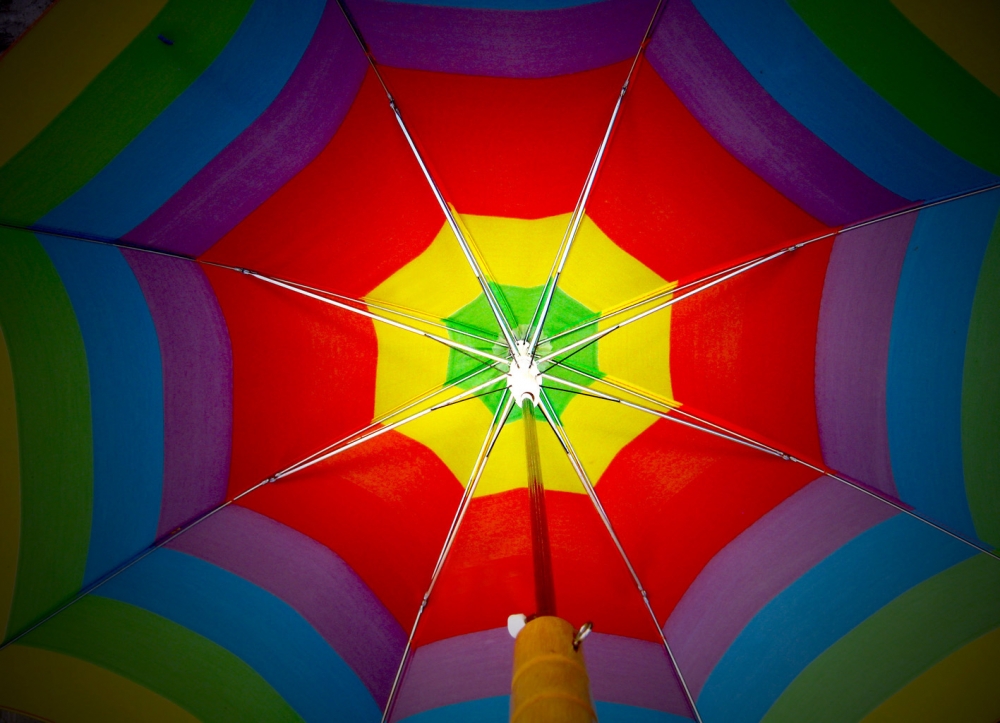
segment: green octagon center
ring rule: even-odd
[[[506,347],[485,295],[481,295],[444,320],[453,341],[507,358]],[[542,334],[543,340],[571,329],[576,330],[539,347],[538,356],[545,356],[597,332],[597,314],[557,288],[555,292]],[[508,321],[519,337],[525,334],[544,287],[540,286],[529,288],[495,284],[493,288]],[[598,378],[603,377],[598,364],[598,343],[569,351],[564,363]],[[451,382],[483,366],[483,360],[452,348],[449,355],[447,381]],[[542,365],[541,371],[579,385],[588,386],[594,381],[561,365]],[[573,398],[574,392],[560,391],[558,382],[546,382],[546,392],[558,416]],[[466,380],[458,386],[468,389],[483,383],[498,371],[494,370],[485,371]],[[502,387],[480,398],[494,414],[500,400]],[[522,412],[516,406],[507,421],[519,420]],[[542,411],[536,408],[535,417],[542,419]],[[464,331],[482,338],[467,335]]]

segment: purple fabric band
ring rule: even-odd
[[[470,700],[510,694],[514,642],[505,627],[445,639],[421,647],[415,650],[403,681],[393,712],[392,720],[398,721],[426,710]]]
[[[193,262],[145,253],[124,250],[123,255],[133,271],[147,302],[158,336],[163,369],[164,399],[164,469],[162,501],[157,534],[162,535],[217,505],[225,498],[230,464],[232,420],[232,352],[226,323],[211,286],[199,266]]]
[[[358,675],[380,706],[384,706],[406,641],[406,634],[374,594],[343,560],[323,545],[280,523],[243,507],[230,506],[169,543],[169,547],[198,557],[240,576],[279,597],[302,615]]]
[[[897,286],[907,247],[918,214],[912,213],[839,235],[835,242],[829,263],[822,297],[817,334],[816,375],[816,404],[823,458],[832,468],[891,495],[897,496],[890,460],[886,411],[886,386],[890,336]]]
[[[367,62],[337,3],[331,0],[327,5],[308,48],[286,85],[265,112],[150,217],[124,236],[128,241],[191,255],[201,255],[301,170],[323,150],[345,117],[365,75]]]
[[[351,0],[348,4],[376,59],[382,64],[404,68],[471,75],[529,78],[549,77],[602,67],[635,56],[656,4],[656,0],[606,0],[576,7],[541,11],[517,11],[437,7],[376,0]]]
[[[718,37],[688,0],[670,0],[648,49],[648,58],[658,73],[703,127],[736,158],[801,208],[826,224],[839,225],[866,218],[906,205],[908,201],[884,188],[852,165],[824,143],[786,111],[760,86]]]
[[[588,637],[584,645],[585,659],[591,683],[591,692],[595,700],[622,704],[667,712],[684,717],[691,715],[682,690],[674,674],[665,650],[661,644],[621,636],[600,634],[595,632]]]
[[[891,507],[830,478],[823,477],[808,485],[776,507],[729,544],[712,559],[688,589],[663,629],[693,694],[697,698],[711,671],[747,623],[776,595],[827,556],[864,531],[895,514]]]
[[[505,627],[455,637],[435,642],[417,649],[407,670],[393,714],[393,720],[398,721],[425,711],[470,700],[510,695],[514,642]],[[670,712],[682,716],[689,716],[687,705],[661,644],[595,632],[587,638],[584,648],[592,694],[595,700]]]

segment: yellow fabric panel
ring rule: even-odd
[[[0,652],[0,706],[59,723],[187,723],[197,723],[197,719],[181,707],[132,681],[93,664],[56,652],[15,644]]]
[[[468,215],[458,217],[494,281],[511,287],[536,288],[545,284],[571,213],[537,220]],[[446,223],[426,250],[367,295],[366,299],[409,309],[442,321],[475,300],[482,292],[450,227]],[[674,287],[617,246],[586,216],[559,283],[562,291],[594,312],[605,312],[656,291]],[[423,392],[444,384],[450,351],[446,346],[375,321],[379,350],[375,403],[376,417],[406,404]],[[670,308],[613,333],[598,343],[598,364],[603,374],[629,381],[631,386],[669,399],[673,398],[669,370]],[[620,449],[655,422],[655,417],[607,402],[579,396],[572,399],[560,417],[595,484]],[[432,449],[465,486],[493,415],[484,403],[472,401],[440,410],[400,427],[398,431]],[[526,486],[523,434],[518,421],[508,423],[497,442],[477,490],[477,497]],[[556,437],[546,425],[538,425],[545,489],[585,493]],[[404,323],[447,337],[448,331],[405,318]],[[446,398],[443,394],[410,411],[425,408]]]
[[[981,637],[955,652],[912,681],[864,718],[863,723],[894,723],[901,720],[910,723],[994,723],[1000,719],[1000,628]]]
[[[523,424],[521,419],[507,424],[497,442],[476,494],[477,497],[517,488],[527,488],[525,446]],[[546,490],[570,492],[583,494],[584,490],[557,439],[547,424],[536,424],[544,485]]]
[[[572,214],[565,214],[538,219],[523,219],[463,214],[459,219],[473,241],[494,281],[510,286],[537,287],[545,283]],[[613,243],[589,217],[585,216],[560,280],[560,288],[577,301],[594,311],[605,311],[636,297],[668,286],[667,282]],[[417,283],[408,293],[416,309],[425,306],[429,289],[438,291],[440,287],[427,287],[430,275],[474,290],[465,303],[479,295],[479,288],[451,230],[445,225],[432,244],[442,248],[429,249],[405,268],[419,278],[405,277]],[[389,298],[378,291],[371,294],[372,298]],[[457,310],[459,306],[442,313],[445,317]],[[395,275],[378,289],[382,289],[395,280]],[[430,312],[438,312],[437,308],[425,308]]]
[[[427,249],[372,291],[366,298],[375,301],[383,301],[430,314],[440,319],[447,317],[477,297],[482,292],[471,271],[456,239],[446,223]],[[385,325],[376,324],[376,330],[380,332]]]
[[[573,249],[568,258],[560,286],[570,296],[592,310],[606,312],[622,305],[628,301],[655,291],[677,285],[665,280],[615,244],[589,217],[585,216]],[[568,223],[569,215],[557,218],[565,218]]]
[[[450,351],[448,347],[433,340],[420,337],[411,332],[374,321],[378,344],[379,356],[374,410],[375,416],[379,417],[409,403],[427,391],[444,385]],[[442,336],[447,337],[448,331],[423,327]],[[447,397],[443,396],[413,410],[429,406]],[[405,323],[414,326],[421,326],[404,318]],[[456,390],[449,390],[450,394],[454,394]]]
[[[476,399],[450,406],[434,412],[400,428],[400,432],[420,442],[434,451],[462,484],[466,485],[475,461],[493,416],[490,411],[480,400]],[[448,394],[454,394],[454,390],[450,390]]]
[[[568,435],[592,482],[596,485],[614,458],[622,448],[658,420],[655,416],[614,403],[585,396],[576,396],[561,416]],[[573,473],[574,487],[572,491],[585,492],[577,478]],[[605,391],[599,384],[594,384],[596,390]],[[606,390],[615,395],[620,395],[616,390]],[[549,488],[547,477],[545,488]],[[559,454],[565,456],[560,448]]]
[[[20,490],[18,438],[15,397],[11,364],[3,333],[0,328],[0,639],[4,639],[14,592],[18,559],[20,532]]]
[[[669,355],[672,307],[667,307],[610,334],[598,341],[599,369],[617,383],[627,382],[626,386],[656,395],[667,400],[673,400],[669,361]],[[618,319],[608,320],[609,325],[635,313],[628,312]],[[628,396],[619,391],[601,389],[616,396]],[[648,406],[648,402],[632,399],[637,402]]]
[[[0,165],[5,164],[47,126],[153,19],[166,4],[166,0],[59,0],[23,38],[13,46],[0,63],[0,97],[4,100],[5,111],[0,114]]]
[[[511,723],[548,723],[552,721],[563,723],[588,723],[596,719],[590,700],[589,681],[582,651],[573,649],[574,628],[566,621],[555,616],[543,616],[530,621],[519,633],[515,642],[511,700]]]
[[[959,2],[943,2],[939,0],[891,0],[898,10],[925,35],[995,94],[1000,95],[1000,4],[995,0],[963,0]]]
[[[676,285],[667,282],[613,243],[589,218],[585,217],[560,281],[560,288],[575,300],[592,310],[604,312],[649,293]],[[447,318],[482,293],[450,228],[445,224],[427,249],[371,292],[366,298],[425,312],[439,318]],[[467,215],[461,218],[498,283],[512,286],[537,287],[545,283],[570,214],[533,220]]]
[[[378,417],[408,404],[428,390],[442,386],[450,352],[447,347],[432,340],[422,339],[410,332],[375,322],[379,353],[374,415]],[[470,444],[471,436],[480,435],[484,438],[492,417],[487,407],[477,399],[438,410],[399,427],[397,431],[431,448],[465,486],[479,450],[479,444]],[[430,407],[456,394],[461,389],[453,388],[430,398],[425,402],[399,415],[398,419]],[[443,337],[448,332],[437,329]],[[396,416],[386,423],[397,420]]]
[[[492,274],[493,280],[506,285],[525,287],[540,286],[545,283],[561,239],[569,220],[569,214],[533,220],[499,217],[464,215],[460,218],[482,256],[482,262]]]

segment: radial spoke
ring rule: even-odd
[[[398,124],[405,136],[408,144],[422,171],[425,178],[446,218],[447,222],[458,242],[465,257],[485,296],[498,325],[512,354],[516,351],[515,337],[493,289],[470,243],[452,210],[440,191],[403,119],[397,104],[390,94],[389,99]]]
[[[399,308],[385,302],[358,299],[301,283],[263,274],[240,267],[204,260],[178,253],[132,245],[128,243],[74,234],[41,228],[20,226],[12,224],[0,223],[0,227],[15,230],[46,235],[154,255],[167,257],[207,266],[235,271],[285,286],[316,293],[349,304],[357,305],[350,310],[364,312],[359,307],[375,308],[382,311],[468,337],[486,343],[495,344],[497,340],[457,327],[451,327],[434,320],[418,316],[414,310]],[[372,314],[364,314],[372,318],[385,319]],[[408,330],[423,333],[419,330],[408,326]],[[469,352],[469,347],[463,347],[463,351]]]
[[[363,308],[375,309],[447,331],[459,334],[492,345],[497,343],[497,339],[482,335],[490,332],[473,327],[478,333],[460,328],[449,326],[440,322],[429,314],[387,302],[367,299],[359,299],[298,282],[279,279],[287,284]]]
[[[600,324],[627,312],[653,303],[661,299],[667,298],[709,281],[722,275],[741,268],[758,259],[754,259],[727,268],[681,285],[671,284],[627,302],[621,307],[542,339],[539,344],[550,343],[558,339],[575,333],[595,324]]]
[[[584,338],[551,353],[538,362],[546,362],[563,353],[590,345],[612,332],[723,282],[799,249],[844,233],[929,208],[994,190],[1000,188],[1000,182],[987,186],[878,216],[840,228],[797,243],[688,283],[683,286],[656,292],[649,297],[632,302],[623,308],[559,333],[541,341],[548,342],[638,307],[644,306],[658,298],[672,296],[665,301],[624,320],[615,325]]]
[[[754,448],[772,455],[787,458],[785,454],[777,449],[703,418],[684,409],[680,402],[644,393],[613,380],[609,377],[601,377],[561,362],[554,362],[559,366],[590,379],[596,383],[603,384],[622,392],[666,408],[672,414],[667,414],[658,410],[633,403],[621,398],[594,390],[568,381],[563,378],[550,375],[548,378],[573,388],[572,390],[554,388],[555,391],[570,391],[618,403],[653,415],[686,426]],[[673,415],[683,416],[698,424],[693,424],[680,419]]]
[[[36,227],[22,226],[0,222],[0,227],[31,233],[35,233],[98,245],[115,247],[120,249],[181,260],[201,265],[230,270],[296,287],[323,295],[347,303],[376,309],[449,331],[490,344],[496,344],[496,339],[482,336],[483,330],[477,329],[480,334],[457,327],[451,327],[434,320],[417,316],[421,313],[385,302],[358,299],[308,285],[253,271],[241,267],[200,259],[187,255],[164,250],[139,246],[118,240],[111,240]]]
[[[419,166],[426,181],[458,242],[465,257],[484,294],[512,355],[516,353],[515,337],[486,275],[468,239],[430,171],[408,127],[403,118],[395,99],[384,80],[372,53],[359,28],[347,8],[343,0],[337,0],[342,11],[364,52],[372,70],[381,84],[393,113],[411,151]]]
[[[193,520],[173,530],[159,540],[78,592],[69,600],[24,630],[0,645],[0,651],[15,643],[105,584],[118,576],[178,537],[254,491],[274,481],[272,477],[259,482],[231,499],[217,505]]]
[[[454,541],[454,537],[463,518],[469,502],[474,495],[477,486],[496,441],[513,408],[514,400],[508,389],[504,389],[495,413],[490,433],[481,451],[469,483],[463,496],[463,502],[453,521],[433,572],[431,588],[439,575]]]
[[[567,455],[570,462],[627,569],[642,598],[645,607],[655,627],[692,712],[697,723],[703,722],[692,695],[677,661],[648,598],[648,594],[621,543],[588,475],[571,442],[556,414],[546,393],[542,390],[540,406],[549,424]]]
[[[833,471],[825,469],[788,454],[789,460],[835,480],[880,501],[909,516],[971,547],[1000,561],[1000,553],[987,547],[976,541],[959,534],[935,522],[902,503],[877,490],[866,487],[840,475]]]
[[[132,250],[153,255],[164,256],[198,263],[202,263],[195,257],[189,255],[166,250],[146,247],[133,244],[120,239],[111,239],[56,229],[47,228],[43,226],[32,225],[28,226],[0,221],[0,228],[14,230],[100,245],[111,246],[124,250]]]
[[[372,429],[373,425],[365,428],[370,431],[362,433],[357,432],[331,445],[319,453],[315,453],[304,460],[287,467],[274,475],[273,480],[281,479],[308,468],[382,435],[399,427],[416,420],[430,413],[473,397],[482,391],[504,380],[504,376],[499,376],[428,408],[417,411],[389,424]]]
[[[459,386],[496,367],[496,363],[480,366],[460,377],[442,386],[436,387],[381,415],[373,420],[370,424],[319,450],[280,471],[276,475],[287,476],[292,468],[309,462],[335,448],[371,431],[379,428],[387,422],[423,404],[455,387]],[[484,395],[477,394],[463,397],[457,401],[463,401]],[[454,403],[453,399],[449,398],[448,403]]]
[[[977,542],[946,528],[885,494],[852,481],[829,469],[823,468],[801,459],[783,450],[677,407],[667,413],[640,405],[578,385],[560,378],[543,374],[543,378],[571,387],[567,392],[585,394],[616,403],[692,428],[806,467],[838,481],[870,496],[948,535],[953,538],[995,558],[1000,559],[1000,554]],[[682,415],[693,421],[680,420],[676,415]]]
[[[603,393],[552,375],[542,374],[543,378],[570,388],[554,390],[561,391],[586,394],[606,401],[618,403],[628,407],[680,425],[695,429],[778,457],[787,458],[782,452],[762,443],[758,442],[740,434],[697,418],[679,408],[673,408],[670,414],[611,395]],[[698,423],[678,418],[678,414],[697,419]]]
[[[561,348],[538,360],[539,365],[550,361],[560,355],[570,351],[581,349],[594,343],[611,333],[697,294],[759,266],[828,236],[824,236],[787,247],[735,268],[721,275],[717,275],[701,285],[679,294],[634,315],[612,326],[576,341]],[[588,325],[595,322],[591,321]]]
[[[721,425],[709,421],[695,414],[685,411],[684,414],[700,423],[723,431],[727,434],[740,438],[740,444],[756,445],[769,454],[776,455],[787,461],[793,462],[836,480],[881,502],[957,540],[999,560],[1000,554],[976,541],[959,534],[937,523],[882,492],[865,486],[844,477],[833,470],[821,467],[799,458],[783,450],[779,449],[746,435],[735,432]]]
[[[612,133],[617,121],[624,98],[631,80],[632,70],[621,89],[606,130],[586,178],[585,183],[571,216],[569,224],[557,249],[557,255],[545,284],[529,325],[527,335],[530,351],[533,355],[536,349],[561,276],[585,215],[586,205]]]
[[[576,205],[571,215],[569,224],[559,245],[553,265],[529,325],[526,339],[530,339],[529,352],[533,360],[542,332],[561,275],[584,218],[587,204],[611,137],[617,123],[624,99],[628,91],[640,59],[652,34],[664,0],[659,0],[642,41],[635,55],[614,107],[603,137],[587,175]]]
[[[594,374],[561,361],[555,361],[551,364],[565,369],[571,373],[580,375],[593,381],[608,386],[624,393],[632,395],[637,398],[671,409],[678,409],[682,405],[678,401],[639,391],[607,375],[601,376]],[[561,381],[563,377],[554,377]]]
[[[514,401],[508,390],[504,389],[492,421],[455,514],[434,568],[428,588],[422,599],[398,666],[382,717],[382,723],[388,723],[409,658],[414,637],[431,595],[452,547],[458,531],[473,497],[490,455],[502,429],[506,422],[513,407]]]
[[[507,360],[485,351],[452,340],[377,314],[360,309],[340,301],[307,290],[290,283],[257,273],[253,271],[243,270],[245,274],[274,285],[317,300],[333,306],[430,339],[472,356],[485,358],[500,363],[506,364]]]

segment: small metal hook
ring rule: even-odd
[[[573,641],[573,646],[574,650],[579,650],[579,646],[588,635],[592,632],[593,626],[592,622],[588,621],[581,626],[575,633]]]

